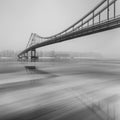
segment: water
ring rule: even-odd
[[[119,120],[120,92],[119,77],[120,79],[120,62],[111,60],[87,60],[73,61],[74,60],[66,62],[56,62],[38,62],[34,63],[22,62],[1,62],[0,65],[0,120],[32,120],[37,120],[35,119],[44,120],[67,120],[65,119],[74,120],[80,120],[78,119],[88,120],[90,119],[95,120],[104,119],[109,120],[113,119],[115,120]]]

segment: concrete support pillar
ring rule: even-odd
[[[32,49],[34,50],[31,50],[31,62],[35,62],[38,58],[36,53],[36,49]]]
[[[26,52],[25,55],[25,59],[28,60],[28,52]]]

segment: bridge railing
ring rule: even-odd
[[[73,30],[75,31],[83,28],[85,24],[88,28],[90,24],[89,23],[91,20],[92,22],[91,26],[92,25],[95,25],[97,23],[94,22],[96,17],[98,16],[99,18],[97,24],[102,22],[104,21],[102,19],[101,21],[101,14],[107,9],[109,9],[107,8],[114,4],[114,12],[113,16],[115,17],[111,17],[114,18],[116,17],[115,10],[115,4],[117,0],[112,0],[109,4],[109,5],[104,6],[100,11],[94,14],[95,15],[91,17],[85,21],[80,24],[82,25],[80,25]],[[106,22],[106,20],[110,20],[111,18],[110,19],[109,15],[107,15],[107,17],[108,18],[104,19]],[[109,14],[108,12],[107,10],[107,14],[108,14]],[[95,11],[94,10],[94,12],[95,12]],[[92,14],[93,14],[93,13],[92,12]],[[71,30],[71,32],[72,32],[72,31]]]
[[[87,17],[93,13],[93,11],[97,10],[100,6],[104,4],[107,0],[104,0],[102,1],[93,9],[79,20],[74,24],[69,27],[61,32],[55,35],[48,37],[46,38],[51,38],[55,36],[58,37],[63,35],[74,30],[75,26],[81,23],[83,23],[83,20],[87,18]]]
[[[49,37],[46,38],[53,38],[54,36],[59,37],[68,33],[73,32],[76,30],[78,30],[82,28],[83,28],[83,26],[87,25],[85,24],[89,25],[89,23],[91,20],[94,26],[95,22],[95,17],[99,16],[99,21],[101,21],[101,18],[100,17],[103,12],[107,9],[107,18],[109,21],[109,8],[113,3],[114,5],[114,18],[115,16],[115,4],[117,0],[111,0],[113,1],[107,0],[102,0],[104,1],[100,1],[102,2],[100,3],[93,9],[78,21],[74,24],[68,28],[61,32],[53,36]],[[96,13],[95,12],[105,3],[107,3],[101,10]]]

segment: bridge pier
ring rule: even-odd
[[[28,60],[28,53],[27,51],[24,55],[25,60]]]
[[[28,53],[25,53],[20,56],[19,55],[19,59],[22,61],[24,61],[28,60]]]
[[[31,62],[36,62],[34,61],[38,60],[38,57],[36,53],[36,49],[32,49],[31,52]]]
[[[29,56],[28,58],[28,52],[23,54],[19,56],[18,57],[19,62],[20,61],[24,61],[28,60]]]
[[[16,60],[21,61],[22,60],[22,56],[18,56],[18,59]]]

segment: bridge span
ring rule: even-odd
[[[117,1],[120,1],[118,0],[102,0],[97,6],[90,11],[88,13],[75,23],[66,29],[59,33],[49,37],[42,37],[36,34],[37,33],[32,33],[29,39],[28,43],[26,47],[22,52],[18,54],[19,59],[20,58],[24,57],[28,59],[28,53],[30,50],[31,54],[31,59],[37,59],[36,53],[36,49],[40,47],[46,46],[48,45],[57,43],[62,42],[68,40],[74,39],[75,38],[80,37],[105,31],[113,29],[120,27],[120,14],[117,14],[117,6],[119,6]]]

